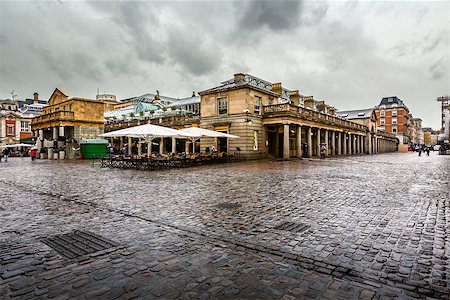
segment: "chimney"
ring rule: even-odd
[[[272,89],[273,91],[281,96],[282,94],[282,87],[281,83],[276,83],[272,84]]]
[[[323,101],[318,101],[317,106],[318,111],[322,113],[326,113],[326,105],[324,101],[322,100]]]
[[[196,97],[196,94],[194,90],[192,93],[192,97]]]
[[[245,74],[241,73],[236,73],[238,74],[234,74],[234,82],[245,81]]]
[[[297,90],[295,90],[290,92],[290,100],[294,105],[298,106],[300,102],[300,98],[299,91]]]
[[[33,101],[35,104],[38,103],[38,99],[39,95],[36,91],[33,95],[34,95],[34,100]]]
[[[335,115],[336,110],[335,108],[331,106],[327,106],[327,113],[330,115]]]
[[[304,97],[304,107],[307,108],[312,109],[313,111],[314,107],[314,103],[313,96],[307,96],[309,97]]]

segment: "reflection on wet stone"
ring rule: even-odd
[[[0,298],[131,298],[193,298],[244,299],[351,298],[370,299],[405,298],[435,298],[448,299],[450,292],[448,260],[450,248],[448,227],[449,211],[448,157],[431,155],[426,161],[409,155],[387,154],[383,155],[307,161],[274,162],[264,161],[149,172],[129,170],[104,169],[90,163],[41,161],[31,164],[28,160],[13,159],[0,169]],[[75,232],[88,232],[113,243],[106,245],[81,241],[69,242],[67,250],[44,246],[41,239]],[[81,251],[77,245],[81,245],[82,253],[71,253],[68,249]]]

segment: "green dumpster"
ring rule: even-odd
[[[80,152],[82,156],[82,159],[92,159],[102,157],[106,157],[107,155],[107,147],[108,141],[103,139],[85,139],[80,141]]]

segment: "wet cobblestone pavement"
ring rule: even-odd
[[[389,154],[319,160],[252,162],[150,172],[101,168],[88,162],[31,161],[17,158],[0,165],[0,298],[11,299],[133,299],[173,298],[192,299],[262,299],[350,299],[431,298],[450,299],[450,157],[433,155],[422,158],[412,154]],[[82,242],[101,249],[84,252],[72,245]]]

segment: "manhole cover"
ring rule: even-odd
[[[309,229],[312,226],[303,223],[285,222],[283,222],[275,227],[275,229],[280,230],[292,232],[296,233],[300,233],[305,231]]]
[[[216,206],[222,209],[234,209],[242,207],[242,205],[238,203],[234,203],[224,202],[225,203],[221,203]]]
[[[63,256],[69,259],[88,254],[91,254],[103,250],[118,246],[118,244],[110,240],[95,234],[85,231],[76,230],[65,234],[57,235],[47,238],[42,238],[41,241],[49,246]]]

